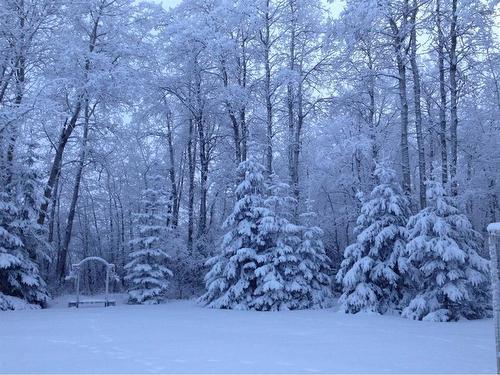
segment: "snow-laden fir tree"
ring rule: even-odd
[[[259,257],[259,266],[256,270],[258,285],[255,292],[254,308],[258,310],[284,310],[314,308],[322,307],[328,300],[330,289],[330,280],[327,274],[329,267],[329,260],[324,251],[323,245],[320,239],[321,230],[316,227],[293,224],[290,219],[292,198],[286,195],[287,185],[278,183],[273,177],[268,190],[268,197],[265,203],[272,214],[262,219],[260,226],[262,231],[271,235],[268,248]]]
[[[4,310],[12,308],[9,304],[6,296],[15,296],[16,294],[11,281],[15,281],[14,273],[14,269],[19,268],[23,260],[18,258],[15,253],[18,248],[22,248],[23,244],[19,238],[15,233],[12,223],[18,214],[18,210],[11,200],[9,194],[4,191],[0,191],[0,309]]]
[[[38,157],[36,153],[37,144],[31,141],[27,146],[27,153],[21,158],[22,164],[19,168],[20,172],[17,183],[20,206],[20,237],[28,251],[31,258],[36,260],[40,264],[43,262],[50,262],[49,252],[51,248],[45,239],[46,235],[45,228],[38,223],[38,210],[44,200],[43,193],[44,185],[42,181],[43,180],[38,163]]]
[[[267,228],[261,224],[264,218],[271,216],[270,210],[265,206],[266,194],[266,188],[264,172],[265,168],[252,157],[240,163],[236,172],[243,177],[235,192],[238,199],[235,204],[232,212],[225,221],[224,226],[228,231],[223,239],[221,253],[208,260],[207,265],[211,268],[205,277],[207,292],[198,300],[204,305],[214,308],[237,309],[253,309],[258,279],[255,272],[261,261],[261,256],[269,246],[270,237],[275,228]]]
[[[0,194],[0,292],[3,296],[3,303],[0,303],[0,309],[12,309],[20,305],[12,298],[18,298],[28,304],[45,307],[49,297],[45,281],[40,274],[39,262],[48,258],[46,252],[47,246],[43,238],[43,231],[37,222],[37,208],[41,201],[42,186],[40,177],[36,169],[36,158],[33,145],[29,145],[26,155],[21,159],[22,163],[18,165],[7,187]]]
[[[429,181],[427,185],[427,207],[409,219],[407,227],[409,235],[409,239],[406,249],[408,256],[418,271],[414,276],[417,282],[418,291],[407,307],[403,311],[402,315],[409,318],[422,320],[441,321],[456,320],[460,318],[480,318],[486,314],[487,305],[488,265],[487,261],[478,254],[480,236],[473,228],[467,217],[459,212],[452,198],[447,195],[442,185],[435,181]]]
[[[328,275],[329,261],[319,237],[321,233],[318,228],[293,224],[290,219],[290,204],[294,200],[286,194],[288,186],[277,182],[275,176],[268,180],[264,177],[264,167],[252,158],[239,164],[239,172],[244,178],[235,191],[239,198],[225,224],[229,229],[223,240],[222,253],[210,259],[208,263],[211,269],[206,276],[207,293],[200,298],[200,302],[210,307],[221,308],[267,310],[280,310],[299,309],[323,306],[330,292]]]
[[[35,259],[30,256],[30,252],[21,238],[26,228],[26,221],[20,217],[20,210],[9,199],[9,195],[2,191],[0,194],[0,299],[5,296],[9,296],[21,299],[27,303],[40,306],[45,307],[49,297],[45,283],[40,274],[38,265]],[[5,302],[0,304],[0,309],[5,309],[16,308]]]
[[[255,272],[257,279],[257,287],[254,294],[253,308],[257,310],[271,311],[278,310],[287,310],[297,308],[300,301],[294,301],[294,293],[301,292],[302,286],[294,280],[300,260],[297,256],[296,251],[300,243],[300,227],[291,223],[289,219],[289,209],[294,200],[286,195],[287,185],[278,183],[276,175],[271,177],[266,188],[266,197],[263,204],[269,209],[269,214],[261,220],[258,227],[260,232],[265,233],[268,237],[267,246],[258,256],[258,266]]]
[[[378,183],[363,203],[355,231],[357,235],[356,242],[346,248],[340,270],[337,274],[337,281],[343,285],[343,293],[340,300],[344,310],[350,313],[365,311],[384,313],[387,309],[397,307],[403,296],[406,280],[404,273],[408,271],[409,263],[405,252],[406,238],[406,225],[409,214],[409,205],[396,179],[394,171],[384,163],[379,163],[376,168],[375,173]]]
[[[169,225],[168,204],[166,196],[160,187],[161,183],[158,177],[152,179],[151,186],[143,191],[140,203],[142,209],[135,216],[136,229],[135,238],[130,241],[133,251],[129,254],[130,262],[125,265],[126,274],[125,278],[128,282],[129,303],[142,304],[157,304],[163,300],[170,284],[169,280],[173,275],[168,266],[170,257],[167,253],[168,240],[171,230]]]
[[[17,199],[19,210],[18,218],[16,222],[17,233],[23,244],[23,256],[25,260],[23,270],[19,271],[25,275],[29,274],[32,277],[23,276],[26,280],[30,280],[24,287],[24,299],[30,303],[34,303],[45,306],[49,297],[46,285],[40,271],[40,263],[50,261],[48,253],[50,248],[45,239],[46,234],[43,227],[37,223],[38,215],[38,210],[43,200],[43,188],[42,177],[39,171],[38,158],[36,152],[37,145],[33,142],[29,142],[25,153],[20,159],[22,164],[18,166],[19,173],[16,179]]]

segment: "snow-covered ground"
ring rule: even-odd
[[[198,306],[192,301],[175,301],[155,306],[132,306],[119,304],[115,307],[66,308],[64,299],[47,310],[0,312],[0,372],[51,372],[179,372],[271,372],[275,373],[290,372],[312,373],[321,372],[376,372],[495,373],[493,326],[491,320],[449,323],[415,322],[394,316],[360,315],[347,315],[331,310],[280,312],[250,312],[206,309]]]

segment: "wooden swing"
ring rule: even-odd
[[[71,279],[75,279],[76,297],[76,301],[69,301],[68,307],[75,307],[77,308],[81,305],[104,304],[104,307],[113,306],[117,305],[115,300],[109,300],[109,282],[110,278],[117,279],[117,276],[115,272],[115,264],[109,263],[104,259],[100,257],[92,256],[93,257],[88,257],[82,260],[78,263],[72,265],[70,273],[66,278],[67,280]],[[80,272],[82,265],[89,261],[97,261],[103,263],[106,267],[105,294],[104,300],[95,299],[93,300],[80,300]]]

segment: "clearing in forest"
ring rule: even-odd
[[[413,321],[394,316],[383,316],[368,314],[347,315],[331,309],[281,312],[259,312],[205,309],[190,301],[173,301],[162,305],[148,306],[119,305],[115,307],[66,308],[64,302],[45,310],[0,312],[0,372],[72,373],[77,372],[120,372],[233,373],[263,372],[284,373],[352,372],[389,373],[495,373],[493,327],[492,320],[464,321],[449,323],[437,323]]]

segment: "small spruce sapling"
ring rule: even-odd
[[[136,238],[129,242],[136,249],[129,254],[130,262],[125,265],[126,274],[125,279],[129,284],[129,303],[140,304],[157,304],[163,300],[169,287],[169,280],[173,275],[167,264],[170,258],[166,251],[167,239],[170,229],[168,222],[168,206],[165,201],[165,196],[156,185],[143,191],[141,203],[142,211],[135,214],[135,218],[137,226]]]

